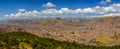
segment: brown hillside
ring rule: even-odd
[[[24,31],[29,32],[36,35],[40,37],[51,38],[53,38],[57,40],[64,40],[71,41],[75,41],[79,43],[89,44],[96,45],[96,44],[99,45],[112,45],[116,44],[114,45],[120,44],[120,18],[119,16],[116,17],[108,17],[100,18],[88,19],[72,18],[67,18],[69,19],[65,18],[64,19],[60,18],[51,18],[41,19],[25,20],[14,20],[14,21],[12,20],[8,22],[9,21],[7,21],[0,23],[1,26],[4,25],[4,27],[0,27],[2,31],[3,30],[7,30],[3,28],[7,28],[8,29],[7,32],[14,31]],[[105,39],[107,40],[102,40]]]

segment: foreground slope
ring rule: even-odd
[[[74,42],[68,43],[70,42],[64,41],[57,41],[53,39],[45,38],[40,38],[36,36],[26,32],[12,32],[10,33],[0,34],[0,49],[119,49],[120,47],[120,46],[113,46],[109,47],[101,46],[92,46],[86,45],[78,44]]]

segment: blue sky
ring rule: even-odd
[[[65,10],[65,8],[69,10],[75,10],[80,9],[93,8],[97,6],[100,7],[108,7],[114,4],[116,4],[116,5],[120,3],[120,1],[118,0],[0,0],[0,9],[1,13],[0,11],[0,17],[4,17],[4,15],[9,16],[12,14],[15,14],[13,16],[18,13],[21,12],[17,10],[22,9],[23,9],[28,12],[33,12],[35,10],[37,12],[41,12],[47,10],[52,9],[60,11],[60,9],[64,8]],[[57,14],[56,15],[53,13],[54,14],[47,13],[49,14],[41,14],[43,15],[39,14],[41,16],[46,16],[44,15],[50,16],[48,15],[53,16],[58,16],[59,15],[60,16],[64,16],[62,15],[67,16],[65,15],[69,16],[69,14]],[[82,15],[84,14],[85,16],[89,15],[93,16],[91,15],[95,16],[100,14],[93,14],[89,13],[85,14],[84,13],[80,13],[78,14],[77,15],[77,16]],[[71,15],[75,15],[76,17],[76,14],[70,14]],[[50,6],[48,5],[46,4],[50,4]],[[116,12],[112,12],[113,13],[114,13]],[[111,13],[110,11],[110,15]],[[119,13],[118,11],[117,13]],[[22,14],[24,14],[23,12]]]

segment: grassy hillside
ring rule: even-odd
[[[71,43],[66,41],[57,41],[53,39],[45,38],[40,38],[36,36],[26,32],[14,32],[10,33],[0,34],[0,49],[120,49],[120,46],[104,47],[106,46],[92,46],[80,44],[78,44],[74,42]]]

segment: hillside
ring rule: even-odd
[[[115,16],[117,17],[110,17],[94,18],[89,19],[73,18],[53,18],[37,19],[30,19],[16,20],[12,20],[0,21],[3,23],[0,23],[0,28],[1,32],[5,33],[6,32],[20,31],[24,31],[29,32],[33,34],[38,36],[39,37],[48,38],[52,38],[56,40],[65,41],[73,42],[73,41],[77,42],[81,44],[90,45],[100,45],[109,46],[118,45],[120,44],[119,40],[120,42],[120,16]]]
[[[74,43],[76,42],[71,42],[71,43],[67,41],[57,41],[53,39],[45,38],[40,38],[36,36],[26,32],[12,32],[10,33],[0,34],[0,49],[119,49],[120,47],[120,46],[104,47],[106,46],[92,46],[80,44]]]

